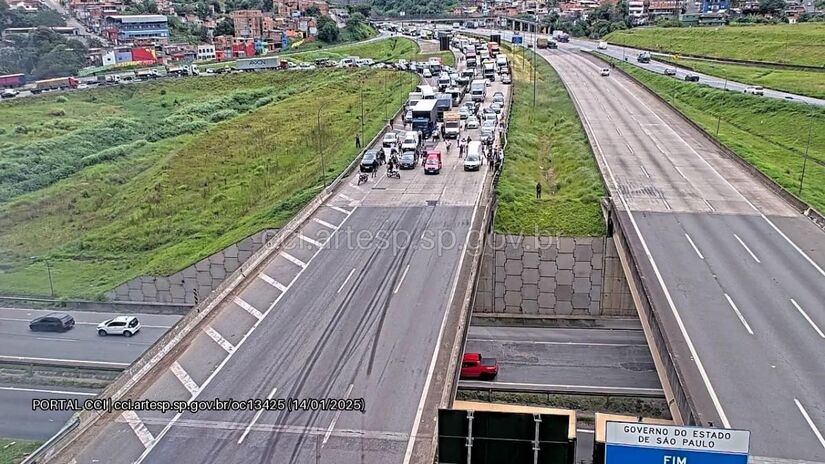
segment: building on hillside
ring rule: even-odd
[[[645,0],[628,0],[628,13],[630,18],[633,25],[641,25],[646,24],[648,16],[648,12],[647,7]]]
[[[730,8],[730,0],[702,0],[701,5],[699,12],[704,14],[707,13],[722,13],[727,12]]]
[[[676,0],[652,0],[648,5],[649,22],[655,23],[660,18],[677,20],[681,12],[681,4]]]
[[[234,25],[234,33],[235,37],[252,38],[260,37],[262,34],[264,13],[260,10],[237,10],[231,13],[231,17]]]
[[[11,10],[16,10],[28,13],[33,13],[39,11],[40,3],[35,1],[29,0],[11,0],[8,4],[8,8]]]
[[[169,38],[168,18],[163,15],[117,15],[107,17],[104,22],[104,26],[102,32],[110,41],[116,44],[134,43],[137,39],[162,44],[167,42]]]
[[[216,57],[216,49],[214,45],[208,44],[199,44],[197,47],[196,58],[199,60],[214,60]]]

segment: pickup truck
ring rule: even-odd
[[[460,130],[460,121],[461,119],[459,113],[455,111],[444,112],[444,116],[445,138],[458,138]]]
[[[493,358],[483,358],[480,353],[464,353],[460,375],[460,379],[465,380],[473,379],[490,380],[496,377],[498,370],[497,361]]]
[[[441,155],[440,151],[433,150],[426,152],[426,156],[424,164],[424,170],[425,174],[439,174],[442,167]]]

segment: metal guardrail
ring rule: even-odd
[[[597,387],[529,384],[516,384],[496,382],[476,381],[468,381],[464,380],[459,382],[458,389],[464,391],[486,392],[491,400],[494,392],[558,395],[589,396],[598,396],[632,398],[666,399],[662,389]]]

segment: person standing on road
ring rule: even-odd
[[[537,182],[535,189],[536,189],[536,199],[541,199],[541,194],[542,188],[540,182]]]

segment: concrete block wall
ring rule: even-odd
[[[492,234],[489,238],[484,253],[480,278],[477,290],[474,311],[480,313],[514,314],[556,316],[635,316],[636,312],[611,237],[536,237]]]
[[[118,301],[187,304],[192,305],[206,298],[229,275],[236,270],[271,238],[277,230],[267,229],[246,238],[170,276],[142,276],[122,284],[106,294],[111,301]]]

